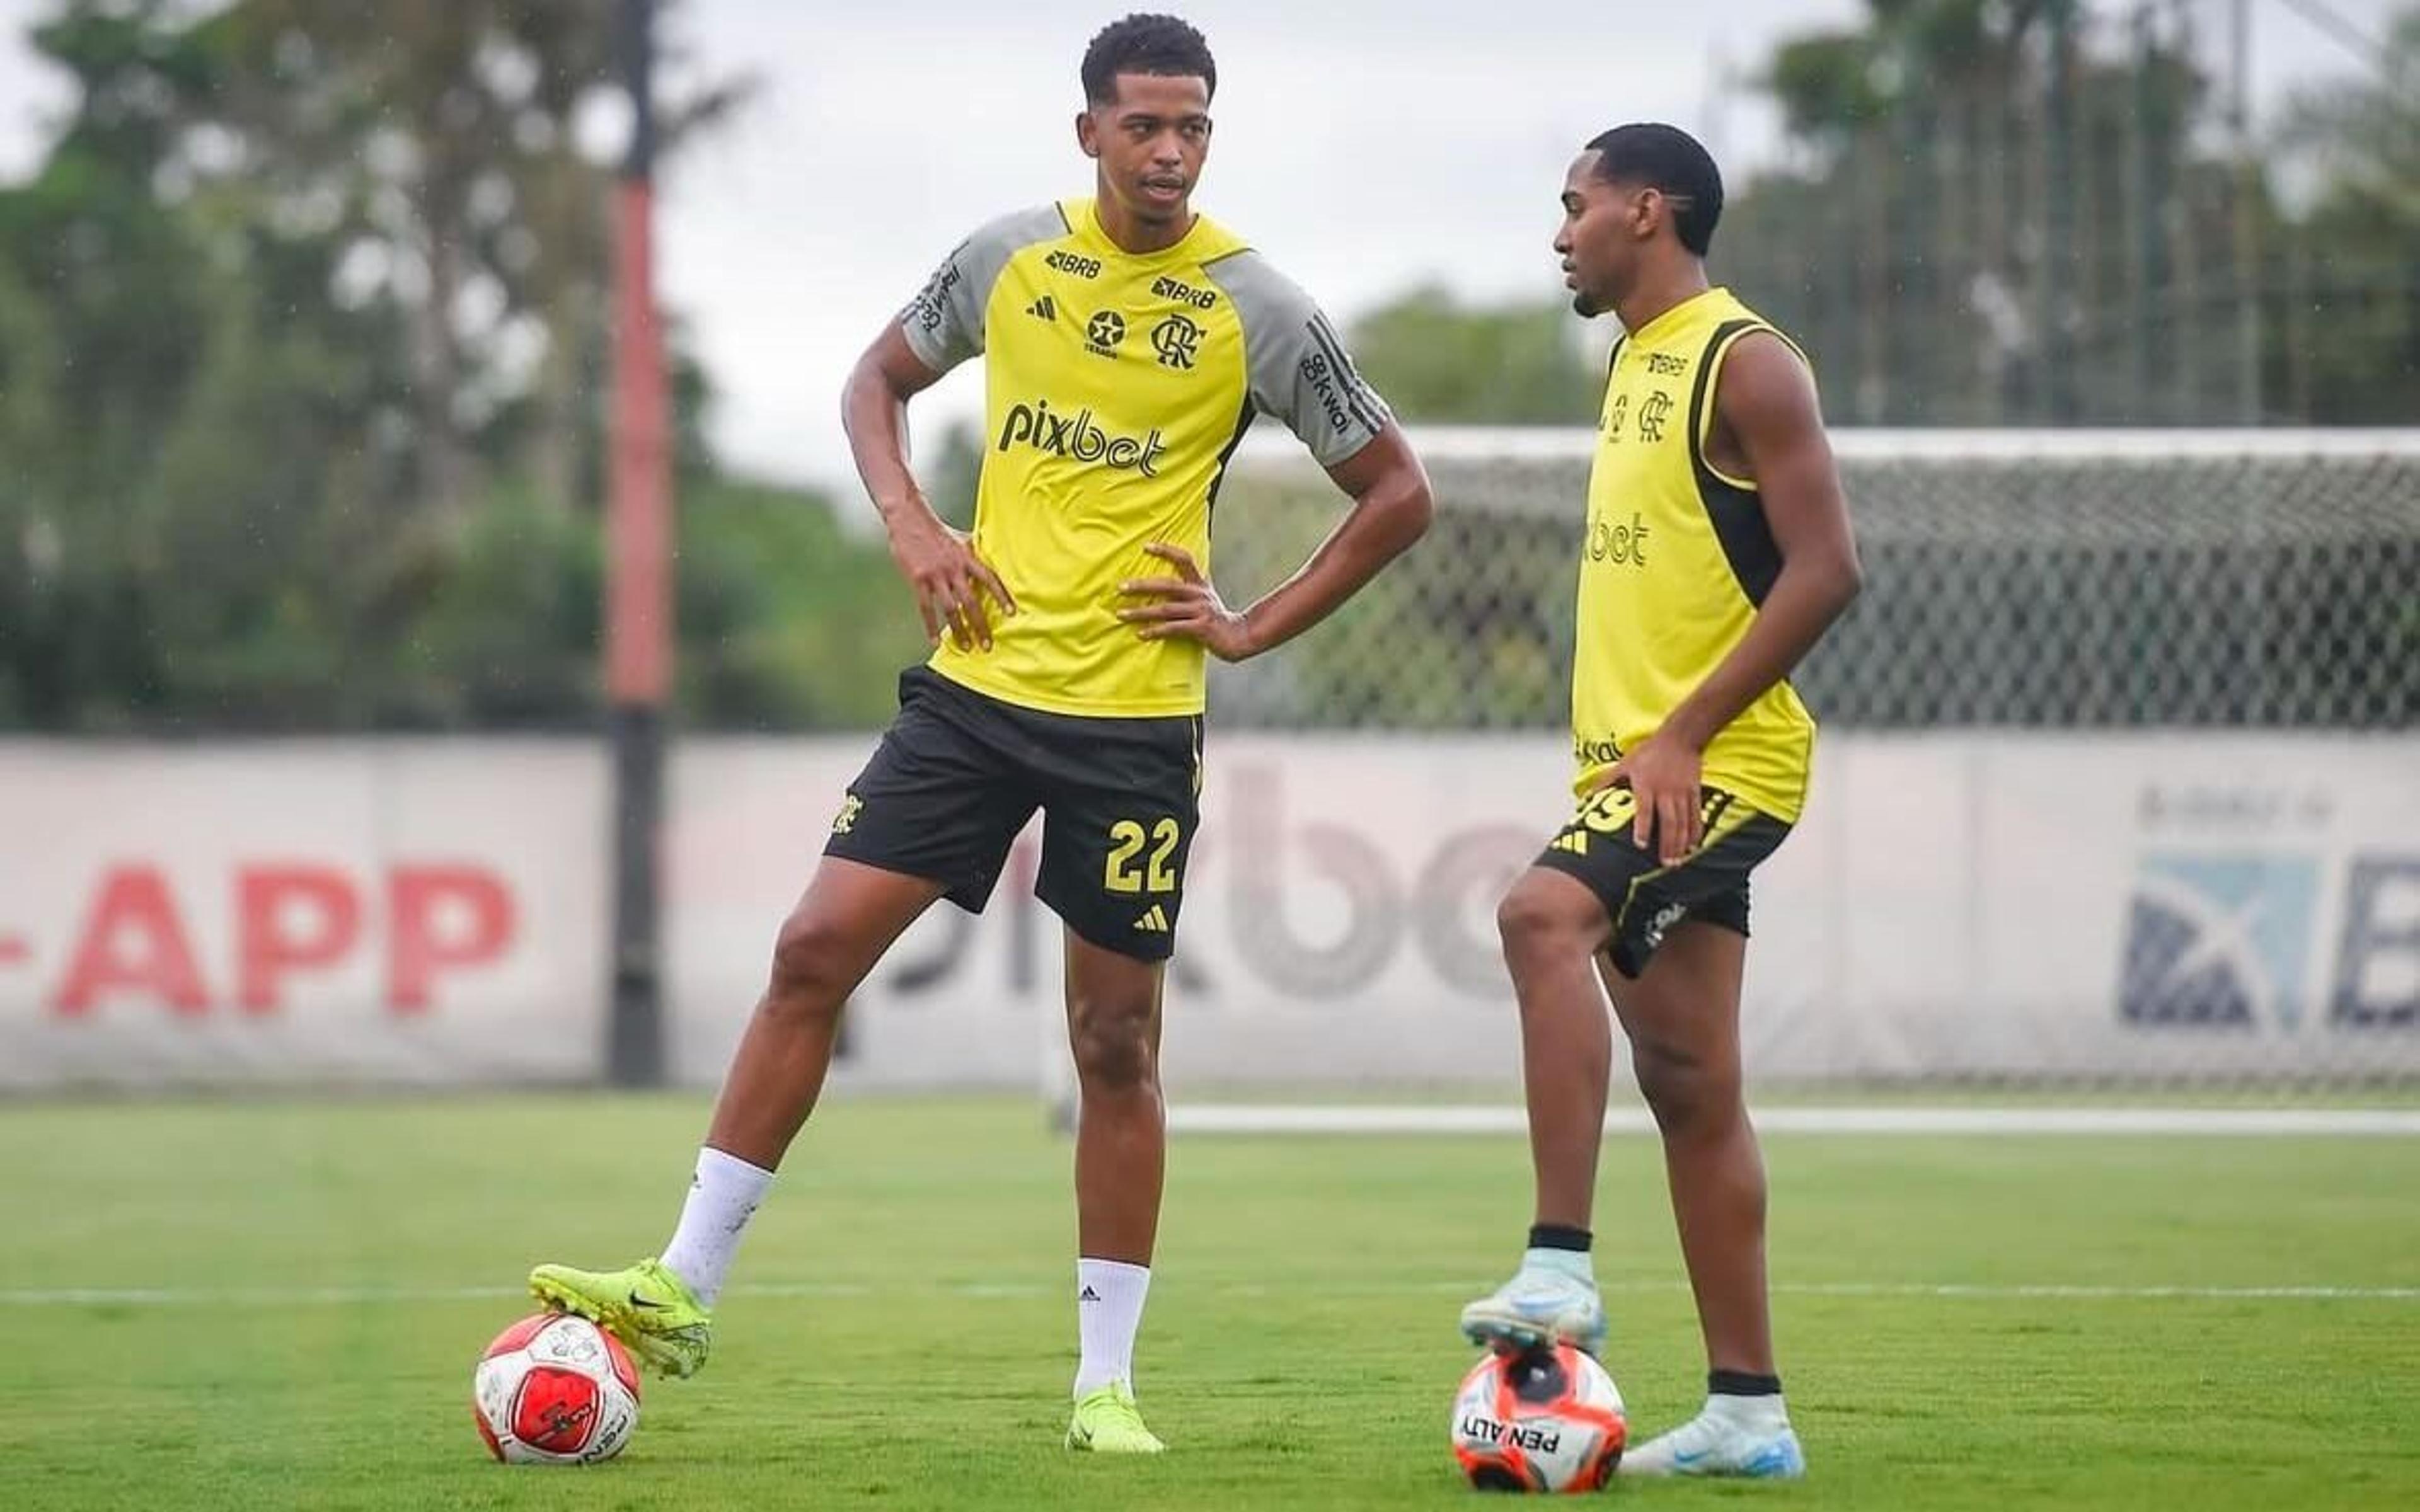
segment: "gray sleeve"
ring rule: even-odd
[[[901,331],[917,357],[935,372],[944,372],[985,349],[985,311],[993,287],[1008,259],[1020,248],[1067,234],[1066,223],[1055,204],[1003,216],[984,225],[960,244],[940,264],[900,315]]]
[[[1359,375],[1330,323],[1310,296],[1254,252],[1247,250],[1211,264],[1206,271],[1234,303],[1244,332],[1250,389],[1257,409],[1282,419],[1322,466],[1332,467],[1348,459],[1373,440],[1392,417],[1386,404]]]

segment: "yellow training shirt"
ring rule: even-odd
[[[1653,733],[1745,637],[1782,562],[1754,483],[1719,472],[1705,458],[1721,364],[1736,340],[1752,332],[1778,332],[1722,287],[1697,294],[1619,341],[1612,360],[1589,488],[1587,531],[1581,548],[1573,700],[1576,786],[1584,791],[1619,757]],[[1701,779],[1787,823],[1799,818],[1810,773],[1816,725],[1786,680],[1770,688],[1708,743]]]
[[[959,245],[902,315],[902,332],[921,361],[939,372],[980,352],[985,360],[987,425],[973,548],[1005,581],[1020,611],[993,619],[994,647],[960,650],[945,636],[930,665],[970,689],[1022,706],[1085,717],[1155,717],[1200,713],[1204,707],[1204,651],[1189,640],[1142,640],[1116,611],[1145,601],[1119,594],[1127,579],[1174,577],[1174,567],[1142,549],[1155,541],[1184,547],[1209,572],[1212,507],[1227,463],[1257,411],[1280,415],[1325,467],[1349,459],[1389,418],[1313,301],[1233,233],[1202,216],[1175,246],[1144,255],[1124,252],[1102,231],[1090,200],[1071,200],[999,219]]]

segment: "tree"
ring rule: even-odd
[[[78,104],[37,178],[0,194],[0,382],[8,392],[0,443],[16,474],[0,501],[0,550],[19,559],[0,574],[1,708],[32,723],[92,727],[147,720],[174,706],[225,707],[224,671],[242,664],[271,683],[288,675],[336,677],[349,638],[327,633],[330,611],[375,617],[380,553],[364,552],[352,532],[380,511],[406,449],[369,420],[406,392],[388,310],[341,307],[331,296],[332,249],[251,214],[240,193],[197,194],[182,167],[195,147],[178,101],[210,93],[218,77],[212,54],[159,3],[114,6],[78,3],[36,31],[35,43],[78,81]],[[262,653],[262,637],[283,637],[284,655]]]
[[[1779,107],[1792,147],[1787,164],[1737,185],[1714,250],[1718,270],[1807,343],[1825,373],[1827,405],[1838,418],[1887,424],[2370,422],[2412,413],[2398,338],[2412,302],[2411,227],[2375,193],[2378,182],[2411,184],[2410,63],[2386,60],[2364,87],[2329,90],[2300,112],[2288,144],[2398,142],[2407,161],[2368,152],[2370,191],[2322,189],[2310,219],[2290,216],[2273,187],[2293,163],[2246,140],[2201,68],[2190,12],[2139,4],[2121,17],[2062,0],[1869,0],[1863,25],[1794,37],[1777,48],[1758,77]],[[2302,176],[2332,184],[2345,159],[2337,152]]]
[[[37,175],[0,193],[0,724],[46,730],[445,728],[474,724],[573,727],[595,716],[608,166],[583,154],[570,127],[607,80],[609,8],[581,0],[398,7],[350,0],[239,0],[202,13],[179,0],[61,0],[32,39],[74,80],[74,105]],[[889,579],[879,549],[842,535],[828,499],[725,480],[703,436],[710,382],[675,342],[676,455],[688,503],[682,583],[688,710],[722,723],[772,724],[863,719],[887,697],[896,644],[915,645],[911,612],[866,601],[863,585]],[[722,116],[744,91],[725,82],[673,105],[674,142]]]
[[[2373,66],[2349,80],[2304,91],[2289,101],[2277,133],[2280,173],[2311,185],[2309,202],[2282,255],[2272,379],[2295,414],[2323,414],[2338,424],[2409,424],[2420,411],[2420,5],[2395,18]]]
[[[236,0],[195,28],[202,44],[222,60],[227,84],[204,108],[210,126],[234,135],[236,150],[220,154],[213,174],[268,192],[277,214],[325,224],[342,245],[347,285],[354,298],[389,300],[408,315],[425,505],[458,521],[474,458],[534,446],[546,482],[566,507],[581,496],[573,458],[584,423],[575,405],[601,361],[611,255],[604,212],[613,165],[584,154],[575,132],[582,113],[620,87],[612,64],[611,8],[587,0],[454,0],[446,5],[397,6],[380,0]],[[663,153],[671,158],[699,131],[729,116],[750,92],[745,80],[721,80],[663,104]]]
[[[1354,321],[1350,333],[1357,364],[1404,420],[1467,424],[1587,424],[1594,412],[1602,376],[1582,353],[1583,329],[1559,301],[1528,301],[1493,306],[1466,306],[1445,288],[1432,285],[1416,288]]]

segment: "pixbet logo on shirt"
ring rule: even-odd
[[[1016,404],[1008,412],[996,447],[1002,454],[1020,444],[1083,463],[1103,465],[1114,470],[1132,470],[1146,477],[1157,477],[1156,463],[1167,449],[1161,432],[1156,428],[1140,439],[1109,433],[1097,425],[1089,408],[1071,415],[1052,410],[1047,400],[1037,399],[1032,405]]]
[[[1637,511],[1627,523],[1599,517],[1590,519],[1585,546],[1586,557],[1592,562],[1611,562],[1618,564],[1644,567],[1648,539],[1652,532]]]

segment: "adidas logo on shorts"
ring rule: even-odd
[[[1139,931],[1150,933],[1169,933],[1172,926],[1162,905],[1155,904],[1139,918],[1133,927]]]

